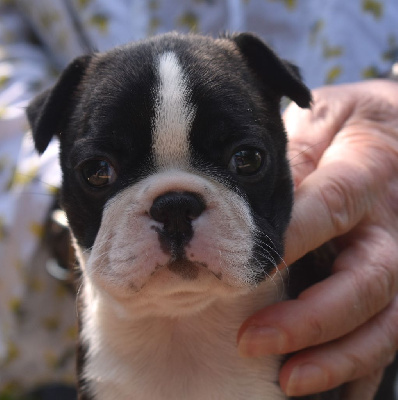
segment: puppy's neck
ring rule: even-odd
[[[134,400],[188,399],[192,400],[215,399],[264,399],[265,392],[273,400],[285,398],[279,387],[278,376],[280,357],[273,355],[256,359],[242,358],[238,353],[236,344],[237,332],[245,319],[259,309],[278,300],[279,293],[275,283],[271,281],[266,281],[247,295],[216,301],[209,307],[200,312],[179,318],[162,316],[152,316],[143,314],[138,310],[135,314],[132,306],[111,300],[107,295],[88,284],[83,288],[83,327],[82,338],[88,349],[84,372],[89,381],[96,383],[90,385],[98,400],[121,399],[130,399],[134,392]]]

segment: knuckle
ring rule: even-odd
[[[308,174],[316,169],[318,155],[315,147],[305,142],[296,142],[290,145],[289,154],[288,154],[290,166],[291,166],[295,185],[297,187],[301,182]]]
[[[360,218],[361,214],[361,196],[354,195],[358,192],[358,182],[355,182],[347,176],[339,176],[324,183],[320,189],[320,193],[329,219],[337,235],[345,234]]]
[[[350,353],[346,355],[347,359],[347,363],[346,378],[347,381],[351,381],[356,379],[369,373],[370,373],[368,365],[364,361],[358,354]]]
[[[383,317],[383,331],[386,337],[387,351],[390,356],[398,349],[398,296],[396,296],[387,309],[385,313],[382,317]]]
[[[346,354],[345,381],[351,381],[366,376],[370,376],[385,368],[388,364],[392,362],[394,357],[395,352],[390,348],[392,347],[386,342],[379,347],[375,345],[369,355],[365,352],[352,352]]]
[[[313,170],[316,166],[317,152],[315,146],[311,146],[309,143],[296,141],[290,145],[289,150],[289,160],[293,168],[299,165],[304,164],[308,164]]]
[[[391,332],[387,332],[384,327],[383,329],[382,336],[379,340],[379,344],[380,348],[379,352],[374,355],[371,365],[372,365],[373,369],[380,368],[384,368],[390,364],[394,359],[395,354],[396,350],[396,344]]]
[[[384,268],[381,266],[373,268],[368,268],[373,270],[369,279],[367,279],[367,286],[365,292],[365,299],[367,303],[367,307],[370,314],[378,311],[386,306],[393,296],[394,290],[394,277],[392,272],[388,268]]]
[[[308,333],[309,331],[311,336],[310,341],[312,346],[315,345],[322,343],[325,341],[325,331],[322,325],[316,315],[309,315],[307,319],[306,323],[308,327]]]
[[[391,301],[396,293],[397,289],[397,275],[393,268],[387,265],[379,264],[375,269],[374,274],[374,278],[376,286],[377,294],[380,294],[380,299],[384,300],[383,305],[386,303]]]
[[[395,291],[395,284],[393,283],[395,279],[394,273],[390,268],[386,268],[382,266],[375,266],[373,265],[361,270],[352,271],[353,276],[352,281],[352,290],[356,299],[355,303],[360,310],[358,323],[362,323],[365,320],[374,315],[384,308],[390,302],[394,295]]]

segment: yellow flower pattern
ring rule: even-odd
[[[193,13],[191,12],[187,12],[179,17],[178,20],[178,25],[188,28],[190,32],[192,32],[197,33],[199,29],[198,24],[198,20],[197,16]]]
[[[376,18],[378,19],[382,17],[383,13],[383,3],[382,1],[372,0],[363,0],[362,5],[363,10],[370,13]]]
[[[328,84],[333,84],[341,74],[342,72],[342,70],[340,66],[335,66],[330,69],[327,75],[326,82]]]
[[[3,241],[6,235],[6,230],[5,223],[3,217],[0,216],[0,241]]]
[[[325,21],[321,19],[319,19],[313,24],[310,31],[309,40],[310,45],[315,45],[320,34],[325,25]]]
[[[323,57],[326,59],[330,58],[337,57],[341,56],[343,53],[343,47],[341,46],[332,46],[329,44],[327,39],[326,38],[323,42]]]
[[[274,2],[279,2],[283,4],[288,10],[292,10],[296,8],[297,4],[297,0],[269,0],[267,1]]]
[[[398,36],[390,35],[388,38],[388,47],[387,49],[382,55],[383,60],[394,62],[398,59]]]
[[[101,34],[106,34],[108,30],[108,18],[106,15],[100,14],[95,14],[97,15],[93,15],[89,22],[92,26],[96,27]]]
[[[79,9],[83,9],[87,7],[90,2],[90,0],[79,0],[77,1],[78,7]]]
[[[58,329],[60,325],[60,322],[58,317],[56,316],[50,316],[52,317],[47,317],[42,320],[42,324],[45,329],[49,331],[54,331]]]
[[[49,30],[53,24],[56,24],[59,20],[61,16],[60,15],[56,13],[48,12],[44,11],[41,15],[40,22],[42,26],[45,30]]]
[[[1,76],[0,74],[0,90],[5,87],[8,82],[10,78],[7,76],[5,75]]]
[[[378,74],[378,71],[376,67],[372,66],[371,66],[362,70],[362,75],[363,79],[368,79],[377,78]]]

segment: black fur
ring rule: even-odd
[[[53,136],[61,133],[66,123],[70,116],[74,103],[73,98],[77,87],[84,75],[84,72],[92,56],[83,56],[74,60],[63,73],[57,84],[52,88],[42,93],[31,102],[27,110],[27,114],[32,130],[34,140],[37,151],[41,154],[44,152]]]
[[[303,108],[309,108],[311,101],[311,94],[303,83],[298,68],[294,65],[280,59],[269,47],[265,47],[263,42],[257,37],[251,34],[245,33],[233,36],[233,39],[237,44],[242,53],[247,60],[249,65],[256,74],[257,78],[264,84],[263,88],[263,94],[265,98],[270,97],[269,89],[273,90],[272,95],[279,99],[283,96],[287,96]]]

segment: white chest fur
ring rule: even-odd
[[[224,400],[250,399],[255,400],[276,400],[285,398],[278,385],[278,375],[280,360],[278,356],[272,356],[256,359],[245,359],[239,356],[236,346],[237,331],[246,317],[266,304],[272,303],[276,296],[276,285],[268,281],[246,296],[221,301],[192,316],[179,318],[150,317],[144,318],[127,317],[130,313],[127,307],[114,303],[102,293],[93,293],[93,289],[88,286],[85,294],[90,303],[90,308],[86,308],[83,315],[84,325],[83,337],[90,349],[85,367],[85,374],[88,379],[96,400],[128,399],[141,400]]]

